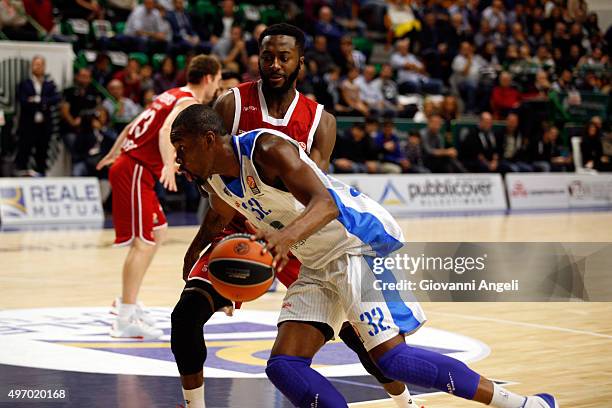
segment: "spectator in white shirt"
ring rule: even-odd
[[[437,94],[441,93],[442,87],[442,81],[435,79],[429,77],[422,62],[413,54],[409,53],[409,48],[410,44],[408,39],[402,39],[396,43],[396,50],[391,56],[390,62],[392,67],[397,70],[398,76],[399,90],[401,94],[414,93],[426,93]]]
[[[466,112],[474,113],[477,105],[477,99],[478,84],[480,79],[481,69],[486,66],[486,62],[479,55],[475,55],[473,46],[467,41],[461,44],[459,53],[454,59],[452,64],[453,76],[453,81],[456,85],[463,99],[466,106]]]
[[[103,106],[111,118],[112,123],[127,124],[142,111],[142,107],[134,102],[130,99],[123,96],[124,91],[123,84],[119,79],[112,79],[109,83],[107,88],[113,99],[108,98],[103,101]]]
[[[355,80],[355,84],[358,86],[361,100],[367,104],[370,110],[370,113],[382,111],[384,104],[384,98],[379,83],[375,81],[376,73],[376,68],[372,65],[367,65],[364,70],[362,75],[361,75]]]
[[[496,29],[499,24],[504,23],[504,25],[507,21],[503,0],[493,0],[492,4],[483,11],[482,15],[482,19],[487,21],[492,29]]]
[[[171,34],[170,27],[164,20],[156,6],[155,0],[143,0],[144,3],[134,8],[127,21],[125,31],[123,36],[128,42],[128,47],[143,52],[149,51],[162,52],[166,50],[168,40]]]

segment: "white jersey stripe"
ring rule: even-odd
[[[231,88],[231,92],[232,91],[234,95],[235,109],[232,128],[231,131],[231,135],[237,134],[240,120],[242,107],[241,104],[241,97],[238,88]]]
[[[306,151],[309,155],[310,154],[311,148],[314,140],[314,136],[318,127],[322,114],[323,109],[323,105],[319,104],[318,104],[313,122],[312,124],[308,135]]]

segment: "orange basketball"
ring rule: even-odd
[[[272,266],[273,256],[268,252],[261,254],[263,243],[258,241],[251,241],[249,234],[234,234],[225,238],[217,244],[210,254],[208,267],[209,271],[209,277],[214,288],[225,298],[235,301],[250,301],[256,299],[266,292],[274,280],[275,276]]]

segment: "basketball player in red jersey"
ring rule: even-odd
[[[244,83],[232,89],[216,101],[215,110],[222,116],[225,128],[233,134],[238,134],[259,128],[269,128],[278,130],[294,138],[320,168],[327,171],[336,136],[336,126],[334,117],[323,110],[323,106],[307,98],[295,89],[296,79],[303,62],[304,34],[296,27],[284,24],[270,26],[260,36],[260,81]],[[201,251],[209,244],[214,244],[227,235],[238,232],[246,232],[243,218],[234,218],[215,211],[213,202],[204,219],[201,227],[185,255],[183,277],[188,282],[172,314],[172,330],[171,345],[180,372],[186,406],[199,408],[204,407],[203,365],[206,358],[206,348],[202,334],[202,328],[215,311],[222,310],[231,315],[232,302],[224,298],[215,291],[208,279],[207,264],[212,245],[200,256]],[[371,361],[363,345],[351,326],[347,325],[340,333],[340,338],[358,354],[366,369],[378,379],[400,407],[412,407],[410,395],[404,384],[385,378]],[[287,287],[298,278],[300,263],[293,257],[276,277]],[[312,323],[329,338],[333,337],[333,332],[329,326]],[[229,227],[223,230],[221,226],[229,223]],[[195,180],[201,184],[204,180]]]
[[[137,296],[145,273],[153,258],[158,244],[162,243],[166,234],[166,219],[154,190],[156,178],[170,191],[176,191],[175,172],[175,151],[170,142],[170,131],[172,122],[181,111],[192,104],[208,102],[212,99],[219,85],[221,74],[220,64],[214,57],[199,55],[192,60],[188,68],[188,84],[184,87],[171,89],[158,96],[153,103],[123,130],[111,150],[97,165],[98,170],[110,164],[109,179],[113,191],[112,202],[113,225],[116,233],[115,246],[131,246],[122,269],[122,298],[114,300],[118,316],[111,329],[111,336],[150,339],[159,337],[163,334],[161,330],[154,327],[154,322],[137,302]]]

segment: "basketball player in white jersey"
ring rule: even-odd
[[[310,367],[313,357],[331,336],[338,332],[343,322],[347,319],[359,334],[370,355],[385,376],[404,382],[438,390],[499,408],[558,408],[555,398],[548,394],[525,397],[506,390],[470,369],[460,361],[444,355],[406,345],[403,336],[417,331],[425,321],[424,313],[417,302],[404,303],[396,291],[377,291],[371,287],[364,288],[364,295],[374,301],[362,302],[361,277],[372,272],[373,257],[386,257],[402,247],[404,238],[400,227],[386,210],[366,196],[321,172],[293,139],[275,130],[259,129],[237,136],[226,135],[220,116],[213,110],[202,105],[192,105],[179,114],[172,125],[171,140],[177,152],[177,162],[187,177],[203,184],[209,192],[212,206],[228,216],[238,210],[259,232],[252,239],[265,239],[267,248],[274,256],[273,267],[280,271],[289,260],[288,253],[292,252],[302,263],[299,278],[288,290],[283,303],[291,306],[282,308],[279,319],[279,330],[266,370],[269,379],[297,407],[339,408],[347,406],[346,401],[330,382]],[[389,283],[396,282],[394,272],[386,270],[376,276]],[[325,333],[310,322],[322,323],[332,328],[333,333]]]

